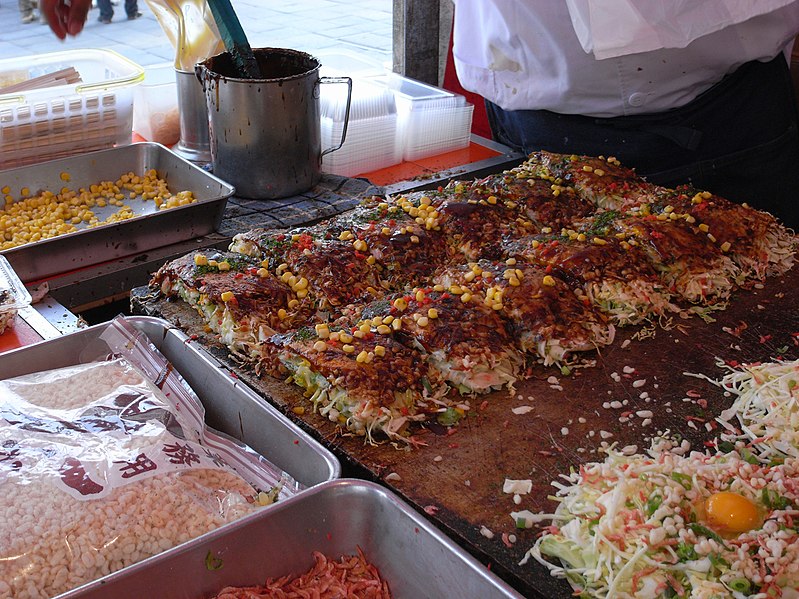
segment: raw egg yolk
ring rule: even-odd
[[[708,497],[705,501],[705,512],[712,527],[731,533],[741,533],[754,529],[760,525],[761,518],[760,511],[756,504],[744,496],[734,492],[717,492]]]

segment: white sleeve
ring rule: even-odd
[[[573,27],[583,49],[599,59],[611,58],[667,48],[683,48],[701,37],[744,22],[755,17],[782,9],[799,12],[799,3],[795,0],[675,0],[656,2],[649,0],[566,0]]]

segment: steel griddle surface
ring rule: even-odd
[[[790,360],[799,357],[799,341],[792,333],[799,332],[799,268],[795,268],[785,276],[771,279],[762,289],[740,290],[734,295],[727,310],[713,314],[717,321],[707,324],[698,318],[676,321],[670,330],[658,329],[652,338],[632,339],[641,327],[621,329],[613,345],[594,355],[596,367],[577,369],[568,378],[554,368],[533,367],[531,378],[518,384],[515,394],[500,391],[471,401],[473,411],[451,432],[435,426],[416,435],[427,445],[411,450],[399,450],[390,444],[369,447],[361,438],[346,436],[332,423],[309,410],[298,416],[290,408],[306,404],[297,388],[271,378],[261,379],[227,359],[225,350],[205,332],[197,316],[185,304],[152,299],[145,288],[133,290],[134,311],[157,314],[199,337],[214,354],[225,359],[235,373],[324,443],[356,475],[381,481],[418,509],[426,510],[433,522],[525,595],[551,598],[571,596],[567,583],[552,578],[534,559],[520,567],[518,563],[535,540],[538,528],[517,531],[509,513],[526,509],[550,512],[556,505],[546,497],[554,493],[550,482],[580,463],[602,458],[595,452],[603,440],[645,449],[652,434],[668,430],[689,439],[696,450],[716,435],[704,426],[730,402],[711,383],[683,374],[690,371],[719,379],[725,372],[716,365],[716,358],[738,362],[771,360],[781,355]],[[517,505],[501,490],[505,478],[533,480],[533,491]],[[516,534],[517,542],[508,547],[502,540],[503,533]],[[510,409],[530,405],[533,410],[517,416]],[[495,533],[491,540],[479,532],[482,526]],[[622,407],[603,407],[614,401],[622,402]],[[644,425],[650,411],[652,422]]]

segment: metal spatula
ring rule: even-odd
[[[238,18],[229,0],[207,0],[226,50],[230,53],[235,68],[242,78],[261,79],[260,69]]]

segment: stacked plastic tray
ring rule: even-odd
[[[341,148],[322,157],[322,171],[343,176],[352,176],[397,164],[401,161],[401,146],[397,137],[398,128],[396,107],[393,94],[384,86],[372,83],[367,79],[354,77],[350,113],[345,142]],[[342,85],[322,85],[321,100],[321,137],[323,149],[337,146],[342,136],[346,109],[346,88]]]
[[[379,78],[393,94],[396,102],[398,118],[398,135],[402,142],[402,158],[407,161],[411,161],[466,147],[469,143],[474,105],[468,104],[463,96],[390,72],[385,78]]]
[[[345,176],[352,176],[394,165],[404,160],[411,161],[466,147],[470,141],[473,107],[463,96],[393,73],[387,73],[384,67],[351,53],[340,51],[319,54],[324,75],[353,77],[352,105],[346,140],[342,148],[323,157],[322,171]],[[322,149],[338,145],[343,127],[346,97],[343,86],[323,85],[321,95]]]
[[[0,60],[0,85],[4,86],[25,81],[72,67],[79,73],[82,80],[78,83],[7,93],[0,87],[0,168],[8,168],[131,143],[134,86],[142,81],[144,74],[142,67],[116,53],[107,50],[83,49]]]

